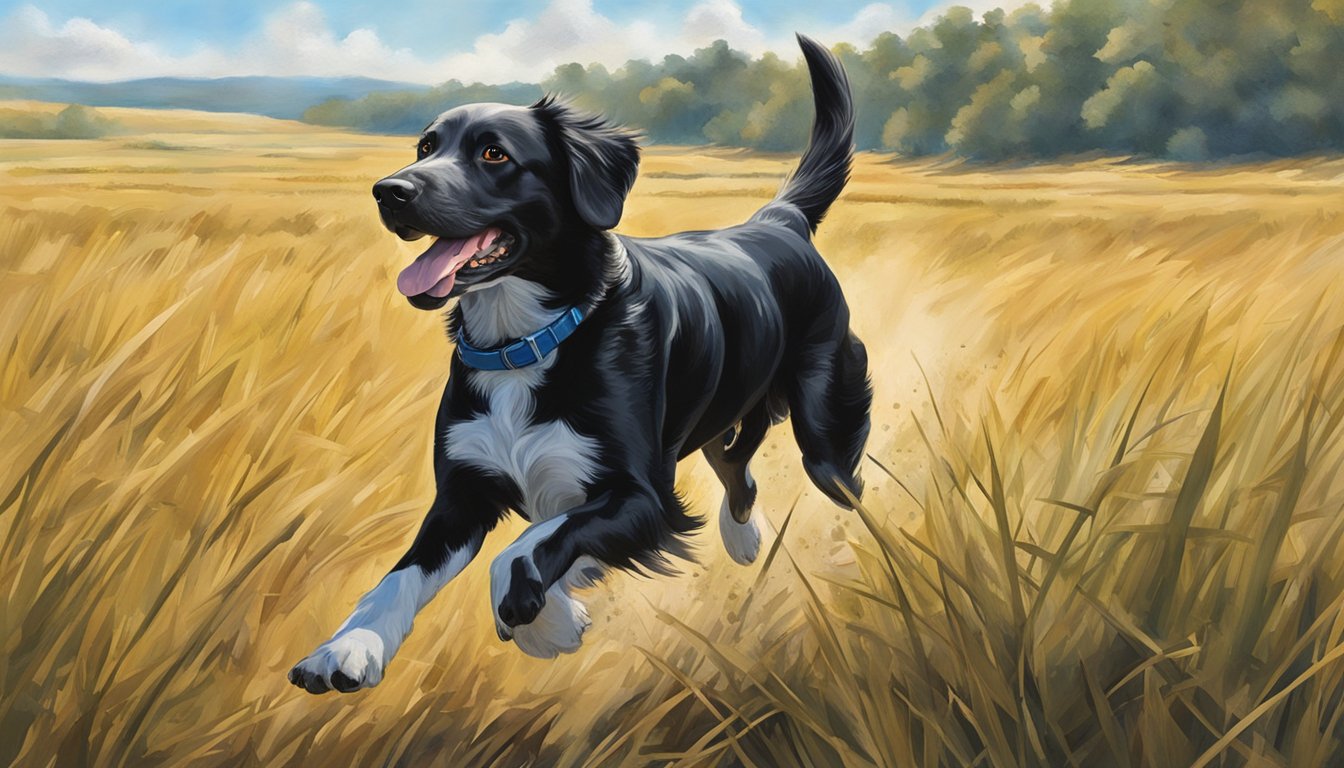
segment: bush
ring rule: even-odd
[[[1188,161],[1199,161],[1208,159],[1208,142],[1204,133],[1199,127],[1188,127],[1179,130],[1169,139],[1166,145],[1166,155],[1172,159]]]
[[[118,132],[121,126],[118,122],[89,107],[73,104],[55,114],[17,109],[0,109],[0,138],[49,139],[89,139],[100,138]]]

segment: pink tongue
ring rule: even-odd
[[[498,237],[500,230],[489,228],[465,239],[438,239],[398,276],[397,284],[399,292],[408,297],[426,293],[439,298],[446,296],[450,293],[454,283],[456,271],[479,251]]]

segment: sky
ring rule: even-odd
[[[949,0],[892,0],[885,2],[838,0],[675,0],[624,2],[613,0],[511,0],[495,3],[454,0],[403,0],[372,2],[345,0],[213,0],[206,2],[123,0],[55,0],[39,3],[0,0],[0,75],[110,81],[159,76],[212,77],[239,75],[310,76],[357,76],[431,84],[453,79],[469,82],[540,81],[558,65],[574,61],[616,67],[632,58],[657,59],[668,53],[688,53],[719,38],[754,54],[773,49],[791,59],[797,54],[791,33],[798,30],[825,42],[867,43],[881,31],[905,32],[934,18],[953,3]],[[978,12],[1006,5],[1021,5],[1023,0],[960,0]]]

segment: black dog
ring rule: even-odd
[[[491,565],[491,599],[499,636],[542,658],[577,649],[589,617],[570,589],[596,581],[610,567],[668,573],[670,555],[688,557],[684,537],[702,523],[687,511],[673,488],[677,461],[700,449],[727,489],[719,522],[729,553],[740,563],[754,560],[761,540],[752,511],[757,491],[747,467],[770,425],[790,414],[807,473],[818,488],[842,506],[862,493],[857,469],[869,428],[870,389],[865,348],[852,332],[841,287],[809,239],[849,177],[854,119],[847,79],[838,61],[815,41],[798,37],[812,78],[816,113],[811,140],[798,168],[771,202],[740,226],[647,240],[611,235],[638,170],[636,136],[547,98],[529,108],[479,103],[447,111],[424,130],[416,161],[373,187],[384,224],[404,239],[434,236],[437,241],[399,276],[398,287],[418,309],[435,309],[460,296],[447,321],[458,346],[435,426],[434,459],[437,495],[411,548],[328,641],[292,669],[289,680],[313,693],[376,686],[423,605],[474,557],[486,535],[511,508],[533,522]]]

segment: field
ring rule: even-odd
[[[284,678],[401,555],[431,498],[430,427],[451,351],[436,317],[409,309],[393,281],[417,250],[381,230],[368,191],[373,180],[411,161],[413,139],[352,135],[262,118],[107,109],[130,133],[94,141],[0,141],[0,585],[0,765],[83,765],[863,765],[1338,766],[1344,737],[1344,443],[1344,160],[1321,158],[1252,165],[1176,166],[1096,159],[1058,165],[991,168],[864,155],[817,239],[841,279],[870,352],[876,395],[863,510],[843,513],[806,484],[788,428],[775,428],[754,469],[772,531],[756,566],[734,566],[709,525],[696,539],[700,557],[675,578],[615,577],[586,596],[595,622],[580,653],[548,662],[529,658],[495,638],[487,599],[489,558],[524,527],[515,519],[493,534],[480,558],[426,610],[378,689],[312,698]],[[650,148],[620,230],[635,235],[737,223],[771,196],[794,158],[709,149]],[[678,485],[699,512],[717,512],[720,490],[699,458],[683,463]]]

